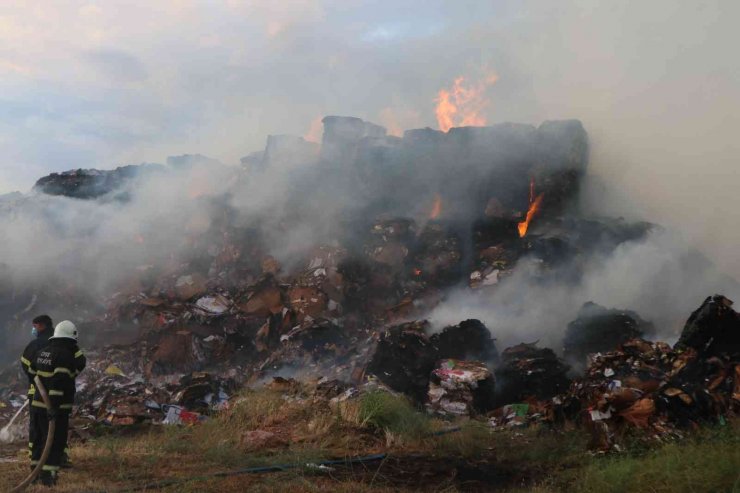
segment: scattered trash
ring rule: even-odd
[[[740,348],[737,344],[740,333],[740,316],[731,308],[732,302],[719,294],[706,299],[702,306],[690,316],[679,341],[674,348],[662,342],[652,342],[637,338],[625,341],[615,350],[590,355],[584,377],[573,382],[568,393],[560,396],[559,403],[553,405],[554,413],[574,422],[591,422],[593,434],[592,448],[603,451],[619,449],[618,431],[624,424],[644,430],[647,436],[662,440],[671,437],[681,437],[681,429],[692,428],[705,423],[722,424],[727,414],[736,414],[740,409]],[[715,346],[713,340],[721,338],[724,344]],[[588,419],[584,421],[580,409],[588,412]]]
[[[198,424],[206,420],[208,418],[195,412],[189,411],[179,406],[171,405],[163,407],[166,409],[166,414],[162,423],[166,425],[193,425]]]
[[[125,376],[124,372],[118,367],[114,365],[109,365],[105,370],[105,374],[110,375]]]

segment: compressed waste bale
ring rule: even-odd
[[[427,397],[426,408],[431,412],[444,415],[466,415],[470,416],[488,411],[493,408],[495,387],[495,379],[493,374],[484,363],[477,361],[464,361],[452,359],[440,360],[437,366],[432,372]]]
[[[394,390],[405,393],[418,401],[423,402],[426,396],[430,375],[438,358],[437,350],[426,335],[426,330],[430,324],[425,321],[414,321],[389,328],[381,336],[368,367],[368,371],[374,374],[384,383]]]
[[[442,357],[462,360],[469,359],[495,363],[499,357],[495,342],[488,328],[481,321],[474,319],[469,319],[458,324],[446,327],[440,332],[432,335],[430,339],[434,346],[438,348]]]
[[[538,348],[535,343],[529,344],[523,343],[504,350],[501,355],[501,362],[495,371],[497,384],[496,399],[497,405],[504,405],[523,401],[529,398],[534,398],[540,400],[549,399],[558,394],[565,392],[570,384],[570,380],[567,375],[570,367],[556,356],[551,348]]]
[[[430,325],[427,321],[415,321],[391,327],[382,333],[368,366],[368,371],[374,374],[389,387],[397,391],[402,392],[422,403],[426,401],[430,375],[440,359],[473,359],[485,362],[496,361],[498,356],[494,341],[488,329],[480,321],[472,319],[445,328],[439,333],[428,336]]]

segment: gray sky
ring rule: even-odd
[[[306,134],[314,120],[330,113],[359,116],[395,127],[436,126],[433,101],[438,90],[451,84],[455,75],[479,76],[489,49],[470,39],[472,29],[484,29],[506,21],[507,8],[486,2],[426,2],[290,1],[204,2],[190,1],[110,2],[49,2],[43,7],[32,7],[27,1],[0,5],[0,142],[2,146],[0,190],[27,189],[43,172],[81,167],[111,167],[117,164],[163,160],[169,154],[201,152],[230,162],[262,146],[268,133]]]
[[[509,120],[536,123],[548,118],[582,118],[593,141],[592,171],[605,183],[609,194],[595,194],[598,209],[612,213],[638,216],[673,227],[702,247],[729,272],[740,275],[740,261],[734,253],[740,216],[736,166],[740,152],[740,63],[736,51],[740,41],[735,24],[740,15],[740,1],[677,2],[673,0],[631,1],[560,0],[448,1],[225,1],[80,1],[30,2],[6,0],[0,4],[0,192],[29,189],[36,178],[49,172],[81,167],[109,168],[121,164],[164,161],[167,155],[199,152],[233,164],[250,151],[261,149],[268,133],[306,134],[318,117],[328,114],[354,115],[385,125],[393,130],[436,125],[433,99],[459,75],[476,82],[495,72],[499,80],[484,91],[490,103],[481,111],[489,123]]]

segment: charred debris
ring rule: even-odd
[[[546,348],[533,341],[497,349],[495,337],[480,320],[466,320],[446,328],[433,327],[423,317],[442,302],[450,288],[493,293],[514,273],[521,259],[533,260],[540,282],[577,281],[587,259],[646,236],[652,224],[580,217],[571,209],[588,163],[587,135],[579,121],[554,121],[535,126],[511,124],[453,129],[446,133],[427,128],[407,131],[402,138],[389,136],[382,127],[355,118],[326,116],[321,146],[292,136],[270,136],[265,150],[243,158],[239,168],[231,168],[199,155],[171,158],[166,165],[129,166],[111,171],[79,170],[43,177],[34,192],[83,200],[135,200],[136,188],[142,180],[190,169],[218,169],[230,176],[227,188],[216,195],[194,195],[211,217],[207,230],[183,235],[188,252],[166,263],[139,265],[111,291],[93,299],[72,283],[62,290],[21,285],[9,274],[0,286],[0,317],[7,326],[7,340],[21,342],[17,334],[35,310],[65,306],[76,311],[90,367],[79,377],[79,419],[121,427],[141,423],[195,423],[227,405],[239,387],[294,377],[339,389],[350,399],[369,384],[404,394],[430,413],[446,416],[465,415],[487,420],[494,427],[577,424],[593,430],[595,450],[615,449],[625,429],[634,426],[661,438],[706,421],[717,422],[736,412],[740,403],[739,319],[729,299],[713,295],[690,317],[676,347],[648,340],[655,328],[636,313],[586,304],[567,328],[562,348]],[[235,207],[241,186],[286,163],[293,167],[282,208],[246,217]],[[335,223],[323,240],[280,261],[271,249],[279,238],[324,213]],[[26,382],[13,365],[0,373],[0,414],[8,414],[23,403]],[[0,202],[2,214],[24,205],[23,196]],[[338,210],[323,210],[330,203],[342,204]]]

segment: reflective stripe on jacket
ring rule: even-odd
[[[36,353],[36,357],[32,362],[30,369],[38,376],[46,389],[50,399],[52,407],[64,410],[71,410],[74,402],[75,388],[75,378],[81,370],[75,356],[79,351],[75,340],[64,338],[50,339],[48,344]],[[32,406],[42,408],[46,407],[39,392],[36,392],[33,397]]]

